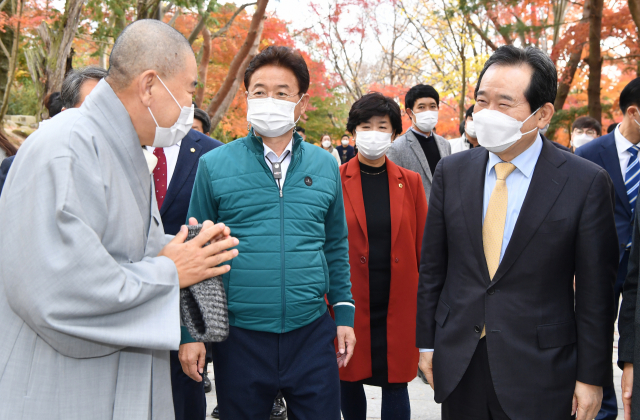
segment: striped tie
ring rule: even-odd
[[[638,190],[640,183],[640,163],[638,159],[638,153],[639,149],[637,145],[636,144],[626,150],[631,154],[626,171],[625,178],[625,185],[632,213],[633,214],[635,209],[637,196],[638,196]],[[630,238],[626,248],[630,248],[631,244],[631,240]]]

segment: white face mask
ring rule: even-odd
[[[589,135],[585,133],[577,135],[575,135],[572,139],[571,143],[574,148],[577,148],[586,144],[595,139],[594,138],[594,137]]]
[[[549,128],[550,124],[547,124],[545,127],[540,130],[540,133],[543,135],[545,135]]]
[[[376,131],[357,131],[356,136],[358,147],[358,152],[362,154],[366,159],[373,160],[377,160],[385,155],[391,144],[391,133],[387,133]]]
[[[438,121],[438,111],[425,111],[418,113],[412,113],[415,117],[412,119],[417,128],[422,131],[428,133],[432,131],[435,127]]]
[[[322,142],[322,146],[326,149],[328,149],[331,145],[331,141],[329,140],[323,140]]]
[[[477,137],[476,134],[475,125],[474,121],[467,121],[466,124],[465,132],[468,136],[472,138],[476,138]]]
[[[178,106],[181,110],[180,114],[176,122],[171,127],[165,128],[159,126],[152,112],[148,106],[148,108],[154,121],[157,125],[153,144],[152,147],[170,147],[178,143],[185,137],[192,127],[194,118],[194,108],[193,104],[188,107],[182,107],[169,90],[159,76],[157,76],[159,80],[167,90]]]
[[[519,121],[512,117],[495,110],[485,109],[473,114],[477,138],[479,145],[494,153],[501,153],[513,145],[525,135],[533,132],[538,129],[537,127],[525,133],[520,131],[525,122],[530,118],[537,113],[538,109],[523,121]]]
[[[294,120],[294,116],[295,108],[305,95],[302,95],[299,101],[295,103],[285,100],[280,100],[269,97],[265,98],[251,99],[247,101],[248,105],[247,120],[258,134],[270,138],[281,136],[295,127],[298,120]]]
[[[341,142],[342,146],[346,147],[347,146],[349,145],[349,140],[345,139],[342,139]]]

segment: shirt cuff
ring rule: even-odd
[[[435,350],[433,349],[426,349],[420,348],[419,351],[421,353],[429,352],[433,352]]]
[[[187,327],[185,326],[181,326],[181,338],[180,345],[188,343],[197,342],[192,337],[189,332]]]
[[[354,325],[355,307],[352,303],[348,302],[339,302],[335,304],[334,303],[333,308],[335,317],[335,321],[337,326],[347,326],[353,328]]]

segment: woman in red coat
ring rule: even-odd
[[[382,387],[382,419],[410,420],[410,410],[407,383],[416,377],[419,352],[415,345],[416,302],[420,253],[427,210],[426,198],[419,174],[398,166],[384,156],[392,141],[402,130],[400,108],[393,100],[378,93],[370,93],[355,102],[350,111],[347,130],[353,134],[359,150],[358,156],[340,167],[348,231],[352,292],[356,304],[355,331],[358,342],[350,363],[341,370],[341,404],[344,420],[364,420],[366,416],[366,400],[363,384]]]

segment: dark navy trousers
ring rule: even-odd
[[[231,326],[229,337],[226,341],[212,344],[212,351],[216,390],[221,420],[245,420],[268,419],[276,396],[281,391],[287,403],[289,420],[340,420],[340,387],[334,340],[336,336],[336,324],[327,312],[311,324],[290,332],[281,334],[253,331]]]
[[[613,383],[603,388],[603,398],[601,408],[595,420],[616,420],[618,413],[618,404]],[[616,320],[618,315],[619,305],[627,272],[629,256],[629,250],[626,250],[620,262],[616,282],[614,286],[614,293],[616,313]]]
[[[204,389],[204,382],[198,382],[193,380],[183,372],[178,356],[178,351],[170,351],[171,380],[175,415],[175,420],[198,420],[205,419],[206,415],[206,401]]]

